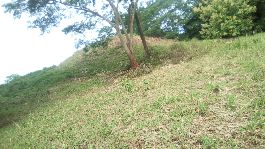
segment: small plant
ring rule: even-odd
[[[209,149],[216,148],[217,143],[215,139],[207,136],[203,136],[200,140],[201,144],[202,144],[204,149]]]
[[[144,85],[144,89],[145,91],[150,90],[150,84],[148,80],[144,80],[143,83]]]
[[[218,93],[220,92],[220,86],[215,84],[209,83],[208,85],[208,89],[212,92],[217,94]]]
[[[229,95],[227,99],[226,107],[230,109],[231,110],[235,110],[236,108],[236,97],[233,95]]]
[[[202,116],[204,116],[206,113],[208,109],[208,105],[206,103],[202,102],[203,103],[199,103],[197,112]]]
[[[134,86],[132,80],[128,79],[125,79],[122,83],[123,88],[128,92],[133,92],[134,88]]]
[[[165,103],[164,102],[164,98],[159,98],[155,100],[154,101],[152,104],[152,109],[156,111],[156,110],[161,109],[161,108]]]

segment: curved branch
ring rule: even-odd
[[[100,14],[99,13],[92,10],[88,8],[84,7],[77,6],[71,5],[67,3],[60,1],[59,3],[66,6],[73,8],[77,10],[79,10],[87,12],[104,20],[108,22],[112,27],[115,27],[115,22],[114,24],[111,20],[104,16]]]
[[[120,24],[122,25],[122,30],[125,34],[126,36],[126,38],[129,42],[129,37],[127,31],[126,31],[124,22],[123,22],[121,17],[118,11],[118,8],[114,6],[116,5],[112,4],[114,3],[110,1],[112,0],[107,0],[109,3],[111,7],[114,12],[115,17],[117,17],[117,20],[118,18]]]

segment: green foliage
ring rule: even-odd
[[[233,37],[250,33],[252,31],[254,24],[253,25],[252,14],[256,11],[255,7],[250,5],[248,0],[203,0],[201,4],[198,7],[194,8],[194,11],[199,14],[200,18],[203,21],[201,33],[204,38],[222,38]]]
[[[112,28],[113,27],[104,26],[106,27],[101,28],[98,32],[98,39],[97,37],[96,41],[94,41],[88,45],[89,47],[94,48],[101,47],[106,48],[108,44],[109,40],[110,42],[111,37],[115,36],[114,35]],[[87,49],[86,47],[85,49]]]
[[[144,86],[144,90],[146,91],[150,90],[150,82],[148,80],[144,80],[143,82]]]
[[[184,25],[190,18],[192,6],[196,3],[194,0],[181,1],[171,0],[156,0],[146,8],[142,8],[141,11],[143,24],[143,28],[145,35],[149,36],[158,37],[164,37],[170,39],[181,37],[183,33],[183,27]]]
[[[257,69],[259,70],[254,70],[254,75],[253,73],[252,79],[255,81],[264,81],[265,79],[265,70],[263,69]]]
[[[265,109],[265,102],[264,97],[262,97],[260,98],[255,99],[251,102],[250,107],[250,108],[257,109]]]
[[[17,74],[13,74],[11,75],[6,77],[5,83],[9,83],[14,80],[19,78],[21,76]]]
[[[4,4],[3,7],[16,18],[20,18],[24,14],[29,14],[33,18],[29,20],[29,27],[34,28],[39,28],[42,33],[50,32],[51,28],[56,27],[60,24],[61,21],[66,19],[75,18],[75,22],[64,28],[63,31],[66,34],[71,32],[80,34],[84,34],[85,31],[89,30],[94,29],[96,24],[98,23],[97,18],[90,13],[81,9],[86,7],[89,9],[93,8],[95,4],[95,0],[71,0],[61,1],[39,0],[14,0],[14,1]],[[86,42],[78,43],[81,44],[85,44]],[[69,9],[69,12],[64,10]],[[71,13],[75,10],[75,13]],[[83,36],[79,36],[80,39]]]
[[[133,92],[134,88],[134,86],[132,80],[128,79],[125,79],[122,83],[123,88],[128,92]]]
[[[198,14],[193,11],[193,8],[198,7],[201,1],[202,0],[194,0],[191,7],[188,9],[187,10],[187,14],[185,18],[184,24],[183,26],[184,32],[181,37],[180,39],[187,39],[196,38],[201,39],[200,31],[202,27],[201,26],[202,22]]]
[[[199,108],[198,109],[199,111],[198,112],[201,116],[205,116],[206,113],[208,109],[208,107],[207,103],[201,102],[200,102],[198,106]]]
[[[192,12],[189,17],[190,18],[186,20],[184,26],[183,24],[184,34],[183,33],[180,39],[187,39],[196,38],[201,39],[201,37],[200,32],[202,27],[201,26],[202,22],[199,18],[199,15],[193,12]]]
[[[42,33],[50,32],[51,28],[56,27],[64,20],[70,20],[68,25],[62,31],[66,34],[72,33],[82,35],[77,37],[77,41],[76,46],[78,49],[81,45],[94,47],[105,46],[110,38],[113,34],[113,29],[115,26],[114,15],[109,12],[114,10],[110,7],[110,3],[114,3],[111,1],[107,2],[106,0],[99,5],[95,6],[97,0],[67,0],[63,1],[37,0],[15,0],[5,4],[3,6],[6,12],[12,13],[15,18],[20,18],[24,14],[30,14],[29,27],[34,28],[39,28]],[[93,37],[95,41],[88,41],[87,36],[87,31],[98,29],[98,37]],[[120,4],[125,10],[127,5],[123,4],[130,1],[120,1]],[[124,23],[123,21],[119,23]],[[97,7],[97,9],[94,8]],[[108,25],[105,24],[108,23]]]
[[[254,7],[255,5],[257,9],[254,15],[255,30],[259,32],[261,31],[265,31],[265,12],[264,14],[265,10],[265,0],[252,0],[251,3]]]
[[[91,20],[91,21],[86,22],[80,21],[82,22],[77,22],[64,28],[62,31],[66,34],[71,33],[69,32],[73,32],[77,33],[82,34],[88,29],[95,29],[95,27],[96,23]]]
[[[229,109],[234,111],[236,108],[236,97],[232,95],[229,95],[227,98],[226,108],[227,107]]]
[[[200,139],[202,146],[203,144],[203,148],[206,149],[212,149],[213,147],[213,149],[217,148],[217,141],[213,138],[208,136],[204,136]]]
[[[219,93],[220,89],[220,86],[216,84],[209,83],[208,86],[207,86],[210,91],[214,93]]]

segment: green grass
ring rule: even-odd
[[[150,43],[152,51],[152,59],[144,62],[141,46],[136,45],[134,49],[138,60],[142,63],[140,69],[133,71],[128,70],[128,63],[126,55],[119,48],[103,49],[94,49],[86,54],[80,51],[57,67],[47,68],[16,79],[5,85],[0,86],[0,148],[265,148],[265,131],[264,127],[265,121],[265,49],[265,33],[252,36],[226,40],[211,40],[199,41],[195,40],[183,42],[170,42]]]

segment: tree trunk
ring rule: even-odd
[[[120,29],[118,23],[116,26],[116,30],[118,34],[121,44],[123,48],[127,54],[128,57],[130,61],[131,68],[134,69],[138,68],[139,66],[139,64],[138,64],[136,59],[132,51],[132,49],[130,49],[132,43],[124,39],[124,37],[123,37]],[[130,43],[127,43],[128,42]]]
[[[121,44],[123,48],[127,54],[128,57],[130,61],[131,68],[134,69],[138,68],[139,67],[139,63],[138,65],[136,58],[132,52],[131,48],[130,50],[129,47],[130,45],[127,44],[126,41],[122,35],[121,31],[118,25],[116,26],[116,30],[118,34],[118,36],[120,40]]]
[[[150,55],[150,51],[147,45],[147,43],[143,32],[142,25],[141,17],[139,12],[137,11],[139,10],[136,10],[135,17],[138,29],[138,31],[139,31],[143,46],[144,46],[144,54],[145,58],[149,59],[151,54]]]
[[[124,39],[120,31],[118,34],[118,35],[120,39],[122,46],[127,54],[128,57],[130,61],[131,68],[134,69],[138,68],[139,66],[139,64],[138,64],[136,59],[134,55],[135,54],[133,54],[131,49],[129,49],[129,46]]]
[[[121,44],[123,48],[127,54],[128,57],[130,61],[131,67],[133,69],[135,69],[139,67],[139,63],[138,65],[136,58],[133,53],[132,50],[132,36],[129,37],[127,31],[126,33],[125,25],[123,23],[120,15],[117,8],[115,6],[111,0],[107,0],[111,6],[114,12],[115,18],[115,28],[119,37]],[[122,29],[125,33],[125,35],[126,41],[122,35],[120,26],[121,24],[123,28]],[[132,20],[134,19],[133,17]],[[130,9],[129,11],[131,11]]]
[[[133,53],[131,49],[129,47],[131,46],[127,44],[125,39],[124,38],[121,33],[121,29],[120,31],[119,27],[116,27],[116,30],[118,34],[121,44],[123,48],[127,54],[128,57],[130,61],[131,68],[134,69],[138,68],[139,67],[139,63],[138,65],[136,58]],[[131,44],[130,42],[129,44]]]
[[[130,50],[131,52],[133,48],[132,49],[133,42],[132,44],[133,36],[134,24],[135,10],[135,5],[133,0],[131,0],[131,3],[129,7],[129,36],[130,34],[129,38],[129,42],[128,40],[129,46],[128,46]]]

